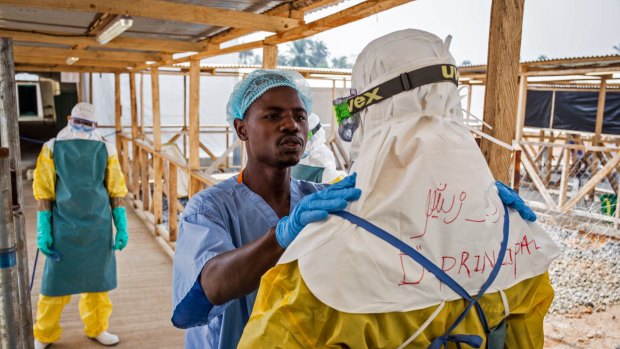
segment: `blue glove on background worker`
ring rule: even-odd
[[[289,216],[282,217],[276,227],[276,237],[278,242],[283,248],[287,248],[306,225],[310,223],[327,219],[329,213],[340,211],[346,208],[349,202],[359,199],[361,195],[361,189],[355,188],[356,176],[356,172],[341,181],[319,192],[314,193],[304,197],[295,207]]]
[[[522,218],[533,223],[537,218],[534,212],[527,206],[519,195],[511,188],[500,181],[496,181],[496,185],[500,199],[505,204],[518,212]]]
[[[53,244],[52,232],[51,223],[52,211],[37,211],[37,246],[42,253],[47,256],[51,257],[53,253],[51,249]]]
[[[123,250],[126,246],[128,242],[127,220],[126,211],[125,207],[121,206],[117,206],[112,211],[113,220],[117,231],[116,230],[115,242],[113,248],[115,250]]]

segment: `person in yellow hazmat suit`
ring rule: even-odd
[[[410,29],[392,33],[371,42],[360,54],[353,68],[351,95],[334,102],[339,123],[339,134],[344,141],[351,141],[352,171],[357,173],[357,186],[362,192],[361,199],[350,204],[346,211],[333,214],[328,220],[307,225],[287,249],[276,265],[262,277],[254,308],[237,348],[543,348],[543,319],[553,299],[553,292],[547,272],[548,266],[560,250],[536,223],[534,214],[512,190],[494,179],[463,118],[457,89],[458,75],[449,47],[450,38],[443,41],[431,33]]]
[[[80,294],[79,309],[86,336],[104,345],[114,345],[120,342],[118,336],[108,332],[109,318],[112,312],[112,304],[107,292],[117,287],[115,250],[122,250],[128,243],[127,219],[123,199],[127,194],[125,181],[114,146],[106,141],[96,129],[97,124],[93,105],[81,102],[74,106],[67,126],[58,133],[57,137],[45,143],[38,158],[34,173],[33,190],[35,198],[38,202],[37,223],[37,247],[46,256],[41,291],[38,303],[34,328],[35,349],[45,348],[60,339],[62,330],[59,322],[63,308],[74,294]],[[112,221],[117,229],[113,235]]]

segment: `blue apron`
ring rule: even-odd
[[[308,181],[316,183],[322,183],[323,175],[325,168],[301,164],[297,164],[291,168],[291,176],[296,179]]]
[[[116,264],[113,249],[111,208],[105,181],[108,154],[104,143],[100,141],[74,139],[58,141],[54,144],[53,157],[56,170],[56,197],[52,209],[52,224],[53,246],[60,254],[62,258],[57,262],[48,258],[45,263],[41,293],[47,296],[58,296],[91,292],[104,292],[116,288]]]

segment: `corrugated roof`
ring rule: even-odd
[[[277,69],[292,70],[300,72],[316,73],[347,74],[351,75],[351,69],[329,68],[296,67],[288,66],[278,66]],[[201,62],[200,67],[204,69],[253,69],[251,70],[263,68],[261,65],[253,65],[231,64],[219,64],[205,63]],[[185,62],[183,63],[175,64],[174,67],[189,68],[189,62]]]
[[[539,63],[559,61],[567,61],[574,60],[572,61],[581,60],[601,59],[606,58],[618,58],[619,61],[620,59],[620,54],[607,54],[606,55],[602,55],[580,56],[571,57],[555,58],[549,58],[533,60],[521,62],[522,63],[526,64],[533,63]]]

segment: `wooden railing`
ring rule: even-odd
[[[562,217],[580,217],[606,223],[617,230],[620,223],[620,210],[615,209],[616,203],[611,202],[611,211],[615,210],[613,215],[601,213],[597,197],[603,195],[616,195],[616,201],[619,191],[620,137],[604,137],[595,141],[591,135],[577,132],[541,130],[536,133],[526,133],[519,145],[522,154],[520,159],[524,169],[520,183],[520,193],[532,207],[549,213],[556,220]]]
[[[201,127],[201,133],[218,134],[225,134],[227,150],[218,157],[201,143],[199,148],[203,149],[212,162],[210,166],[201,168],[197,170],[190,170],[189,165],[179,161],[161,151],[156,151],[150,139],[148,129],[136,139],[132,139],[131,134],[126,133],[116,134],[120,138],[118,153],[122,169],[125,175],[129,193],[127,200],[166,252],[172,257],[178,232],[178,215],[184,208],[178,199],[177,190],[180,179],[178,175],[179,171],[187,176],[188,184],[188,198],[201,190],[219,182],[212,176],[217,170],[226,168],[230,169],[230,153],[240,145],[239,141],[233,144],[229,140],[231,131],[229,126],[209,126]],[[185,137],[185,129],[177,130],[170,140],[174,143],[180,137]],[[163,202],[165,197],[167,204],[167,222],[164,222]],[[179,127],[167,125],[168,128]]]

